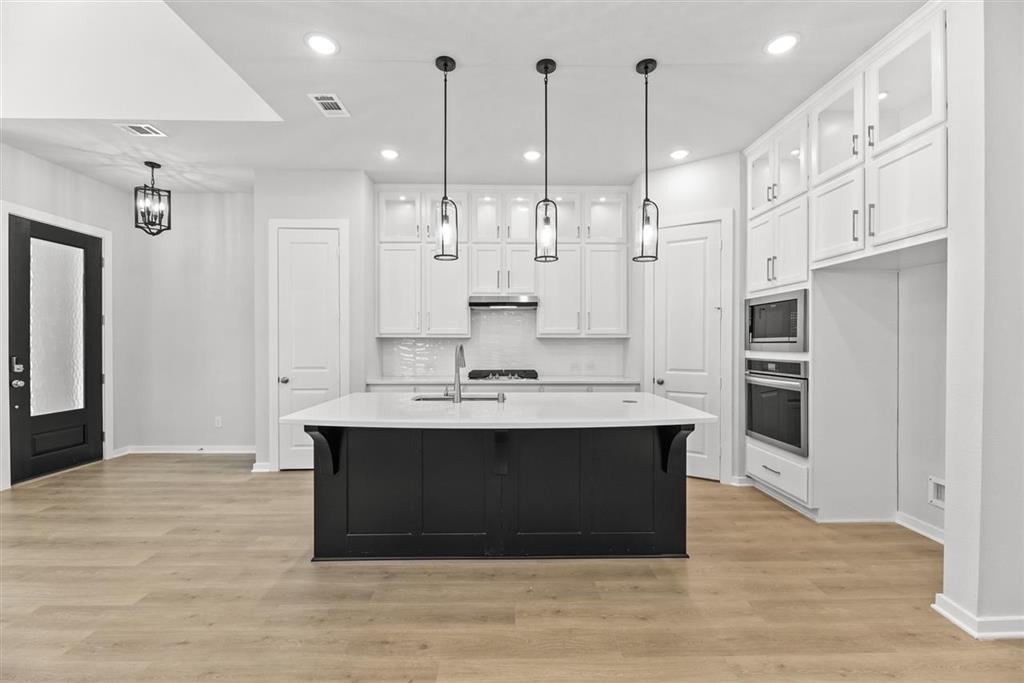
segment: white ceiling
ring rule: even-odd
[[[650,55],[660,62],[651,79],[651,168],[670,166],[669,151],[681,147],[692,150],[689,161],[741,149],[921,5],[921,0],[878,2],[469,2],[206,2],[169,2],[170,8],[205,42],[189,48],[197,53],[208,46],[283,120],[259,120],[252,106],[228,116],[221,102],[206,117],[161,115],[143,119],[168,133],[166,139],[136,139],[117,130],[110,121],[135,120],[129,106],[134,85],[120,68],[103,73],[102,101],[62,102],[63,118],[6,117],[0,123],[0,136],[6,142],[111,183],[130,186],[140,179],[140,161],[151,157],[166,164],[165,183],[175,190],[238,190],[250,187],[253,168],[364,169],[377,181],[441,181],[441,76],[432,63],[437,54],[450,54],[459,64],[449,79],[449,182],[541,183],[542,164],[524,162],[522,151],[542,146],[542,77],[533,69],[537,58],[552,57],[560,64],[550,79],[550,170],[552,183],[629,183],[642,171],[642,78],[633,70],[636,60]],[[210,97],[213,74],[180,49],[160,66],[172,81],[194,83],[188,104],[197,112]],[[315,92],[337,93],[353,117],[325,119],[305,95]],[[306,49],[302,38],[310,31],[326,32],[341,44],[338,55],[323,58]],[[769,58],[761,49],[771,37],[797,31],[803,39],[791,54]],[[99,6],[138,4],[89,2],[78,6],[98,13],[77,18],[76,25],[88,27],[100,20]],[[70,55],[60,61],[72,77],[96,76]],[[3,99],[21,97],[19,82],[3,79]],[[400,159],[390,163],[378,156],[382,147],[399,149]],[[3,39],[25,28],[4,20]],[[39,68],[37,88],[47,87],[48,70]],[[140,59],[138,49],[122,59]]]

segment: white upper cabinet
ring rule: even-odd
[[[470,336],[470,315],[468,306],[469,284],[469,255],[460,253],[460,259],[452,261],[440,261],[432,257],[433,249],[424,249],[424,298],[423,333],[428,336],[447,336],[466,337]]]
[[[504,277],[502,270],[503,263],[502,254],[504,247],[499,244],[471,244],[470,249],[470,286],[472,294],[494,294],[501,293],[503,289]]]
[[[806,192],[808,185],[808,123],[806,115],[801,115],[782,126],[774,139],[772,146],[775,166],[772,193],[772,202],[774,206],[780,206],[792,198]]]
[[[378,223],[378,237],[380,242],[419,242],[421,238],[421,227],[422,211],[420,194],[416,192],[388,192],[379,192],[377,213]]]
[[[747,156],[748,204],[750,216],[755,216],[771,208],[772,200],[772,177],[771,146],[768,142],[751,151]]]
[[[771,212],[750,220],[748,224],[747,255],[747,291],[752,292],[803,282],[808,279],[808,228],[807,197],[800,197]]]
[[[533,192],[524,190],[504,194],[505,221],[504,219],[505,231],[501,238],[510,242],[532,242],[534,238],[534,217],[535,205],[537,200]]]
[[[586,290],[585,294],[586,304],[584,327],[586,334],[593,336],[628,336],[628,266],[630,262],[625,245],[587,245],[585,249],[586,257],[585,272]]]
[[[527,245],[508,245],[504,246],[505,272],[504,291],[510,294],[532,294],[535,290],[534,276],[535,266],[534,257],[535,253],[534,244]]]
[[[423,194],[424,208],[423,225],[422,230],[426,243],[430,245],[431,253],[435,253],[439,247],[440,234],[439,229],[441,222],[440,210],[442,196],[440,192],[433,192]],[[449,192],[449,199],[455,203],[457,209],[460,252],[462,251],[462,243],[468,242],[470,231],[468,209],[468,199],[465,192]]]
[[[558,210],[558,244],[564,244],[578,243],[582,239],[583,229],[583,223],[582,200],[580,194],[572,193],[551,191],[549,195],[556,203]]]
[[[628,197],[626,193],[606,192],[588,194],[585,206],[585,223],[583,227],[584,238],[590,242],[621,243],[625,241],[627,220],[628,203]]]
[[[947,223],[947,151],[945,127],[940,127],[928,133],[915,138],[871,160],[867,166],[866,194],[867,198],[867,231],[870,244],[884,244],[945,227]]]
[[[749,293],[769,288],[773,286],[771,274],[772,258],[774,254],[775,242],[774,217],[769,213],[750,220],[748,224],[747,253],[747,288]]]
[[[497,193],[479,192],[469,194],[469,210],[470,214],[469,221],[471,239],[475,242],[496,242],[501,241],[504,231],[502,218],[500,197]]]
[[[416,335],[420,333],[421,325],[420,307],[421,303],[421,246],[417,244],[381,244],[378,249],[377,290],[378,332],[379,336],[395,336]]]
[[[864,170],[859,168],[813,189],[810,196],[811,259],[816,262],[863,250],[865,242],[864,217]]]
[[[537,336],[578,336],[582,330],[582,254],[580,245],[559,247],[559,260],[554,262],[535,264],[537,291],[539,302],[537,312]]]
[[[866,144],[863,133],[864,125],[863,117],[864,101],[863,74],[859,73],[823,94],[812,107],[810,115],[811,159],[811,184],[818,184],[850,169],[863,161]]]
[[[869,65],[866,74],[866,114],[868,149],[873,155],[883,153],[946,119],[944,13],[940,11],[923,24],[903,36]]]

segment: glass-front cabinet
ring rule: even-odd
[[[771,145],[765,144],[750,152],[747,157],[748,197],[749,212],[751,216],[757,215],[771,208],[772,202],[771,188],[772,180]]]
[[[812,108],[810,116],[811,142],[811,180],[815,185],[856,166],[864,159],[865,142],[863,132],[864,90],[862,73],[856,75],[824,94]]]
[[[378,237],[381,242],[418,242],[421,238],[421,206],[419,193],[413,192],[387,191],[378,194]]]
[[[778,206],[806,191],[808,182],[808,125],[806,116],[799,116],[782,127],[773,142],[775,167],[772,197],[773,205]]]
[[[946,116],[944,26],[944,13],[938,12],[929,22],[910,32],[871,63],[866,74],[866,101],[867,145],[872,155],[885,151],[945,120]]]

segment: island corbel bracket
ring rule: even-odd
[[[674,460],[682,469],[685,476],[686,460],[686,439],[694,430],[694,425],[690,425],[667,425],[657,427],[661,467],[662,472],[669,473],[670,462]]]
[[[314,464],[314,470],[318,473],[329,475],[337,475],[340,469],[340,450],[344,428],[340,427],[329,427],[305,426],[304,430],[311,438],[313,442]]]

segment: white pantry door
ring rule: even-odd
[[[721,415],[721,277],[721,221],[711,221],[659,229],[659,257],[655,265],[654,324],[654,393],[716,415]],[[720,428],[718,423],[697,426],[687,441],[687,475],[716,480],[720,478]]]
[[[278,394],[279,417],[339,396],[340,392],[340,310],[339,232],[335,229],[281,228],[278,235]],[[312,442],[301,426],[281,424],[279,428],[279,465],[281,469],[310,469],[313,465]]]

